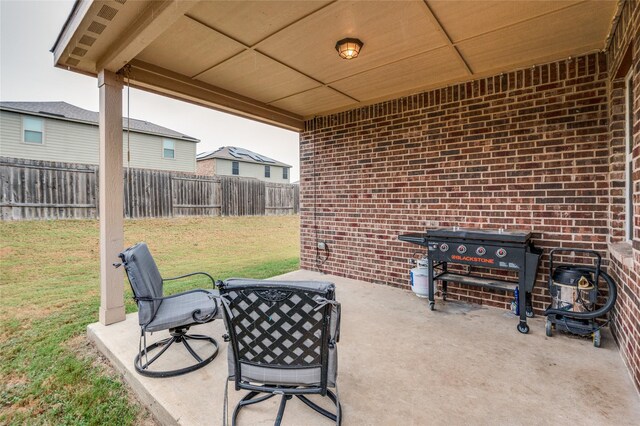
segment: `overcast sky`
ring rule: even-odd
[[[93,111],[99,110],[97,79],[53,67],[53,55],[49,52],[73,5],[73,0],[28,1],[0,0],[0,101],[63,101]],[[145,92],[131,88],[130,101],[130,117],[152,122],[200,139],[197,150],[201,152],[215,149],[221,146],[238,146],[260,153],[293,166],[291,173],[291,182],[299,180],[298,134],[293,132]],[[123,113],[126,114],[126,87],[123,92]]]

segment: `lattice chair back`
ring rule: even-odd
[[[240,383],[259,383],[272,386],[305,386],[318,387],[321,394],[325,396],[327,386],[334,387],[337,373],[337,358],[336,343],[339,324],[339,306],[335,301],[335,285],[328,282],[313,282],[267,281],[240,279],[229,279],[219,288],[225,307],[225,317],[230,338],[228,357],[229,377],[235,379],[237,390],[244,387]]]
[[[154,317],[162,301],[160,300],[138,300],[145,298],[161,298],[163,294],[162,288],[163,284],[161,275],[146,243],[139,243],[131,247],[119,254],[122,261],[135,298],[138,305],[138,310],[139,322],[141,326],[149,323]]]

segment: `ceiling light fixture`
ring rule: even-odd
[[[358,39],[354,38],[346,38],[337,42],[335,47],[338,52],[340,57],[344,59],[350,59],[357,58],[361,49],[364,43]]]

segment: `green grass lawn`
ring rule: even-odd
[[[109,369],[86,341],[85,332],[87,324],[97,321],[99,304],[98,221],[0,222],[0,424],[139,424],[149,420],[146,413],[134,400],[118,375]],[[206,271],[219,280],[234,276],[265,278],[297,269],[299,265],[299,218],[295,216],[266,217],[200,218],[132,220],[125,222],[125,245],[129,246],[139,241],[147,241],[163,276],[170,277],[193,271]],[[188,287],[207,286],[206,281],[172,283],[168,293],[180,291]],[[136,311],[127,282],[124,282],[127,313]]]

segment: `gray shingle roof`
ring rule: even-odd
[[[275,160],[261,154],[256,153],[247,149],[228,146],[230,147],[224,146],[214,151],[210,151],[199,153],[196,157],[197,161],[215,158],[228,159],[226,160],[239,161],[267,165],[271,165],[283,167],[292,167],[291,165]]]
[[[56,119],[86,123],[96,125],[99,123],[99,116],[98,112],[89,111],[64,102],[0,102],[0,110],[32,114]],[[130,124],[131,131],[142,133],[146,133],[194,142],[199,142],[199,139],[178,132],[146,121],[131,119]],[[123,116],[123,128],[127,129],[127,118]]]

